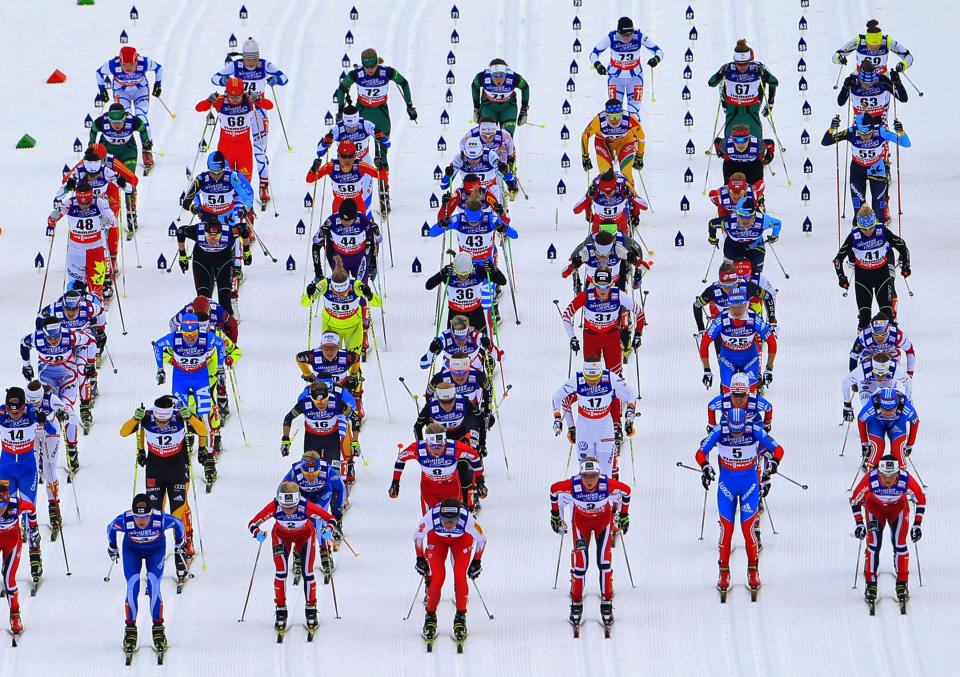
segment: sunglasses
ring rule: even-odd
[[[744,143],[748,141],[750,137],[748,136],[733,136],[732,138],[735,143]]]

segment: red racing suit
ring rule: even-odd
[[[447,438],[444,453],[437,457],[431,455],[424,441],[415,442],[400,450],[394,468],[393,479],[398,482],[407,461],[416,460],[421,470],[421,507],[423,515],[446,498],[462,499],[462,490],[472,488],[475,482],[482,474],[482,467],[479,455],[469,444]],[[465,488],[460,474],[460,465],[468,465],[470,481]]]
[[[418,527],[414,539],[417,556],[426,558],[430,569],[427,579],[427,596],[426,611],[436,612],[445,578],[445,561],[452,556],[453,561],[456,607],[458,612],[466,612],[468,594],[467,571],[471,558],[480,561],[486,545],[486,539],[480,526],[467,509],[462,507],[456,525],[451,529],[447,529],[440,519],[438,505],[425,514]]]

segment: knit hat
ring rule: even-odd
[[[249,36],[248,39],[243,43],[242,54],[242,58],[247,59],[259,59],[260,55],[259,46],[256,40]]]

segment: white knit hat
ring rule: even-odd
[[[258,42],[251,37],[249,37],[243,44],[242,53],[242,57],[246,59],[249,58],[255,58],[259,59],[260,55]]]

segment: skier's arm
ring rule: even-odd
[[[712,294],[712,284],[704,289],[704,291],[700,295],[696,297],[693,303],[693,312],[698,331],[704,331],[704,308],[708,306],[711,300]]]
[[[285,436],[289,436],[290,428],[294,419],[303,413],[303,401],[299,400],[286,414],[283,421],[283,433]]]
[[[355,72],[351,70],[345,74],[343,78],[340,81],[337,91],[337,98],[338,112],[343,110],[345,103],[349,96],[349,92],[352,86],[356,81],[356,76]]]
[[[268,76],[267,81],[268,86],[284,86],[289,82],[288,77],[275,65],[268,61],[264,61],[264,68],[265,74]]]
[[[565,331],[570,339],[575,337],[573,325],[573,319],[577,311],[584,306],[586,298],[586,292],[579,292],[564,311],[562,315],[562,320]]]
[[[600,59],[600,55],[608,49],[611,45],[609,35],[604,35],[597,43],[591,52],[590,59],[591,64],[594,68],[601,63]]]
[[[412,104],[412,97],[409,83],[405,77],[398,71],[394,68],[388,66],[387,70],[389,79],[396,83],[400,88],[404,100],[407,105]]]
[[[474,542],[473,541],[474,548],[473,559],[479,561],[481,558],[486,545],[486,538],[479,524],[475,520],[472,514],[468,514],[464,532],[473,536]]]
[[[515,72],[514,75],[516,76],[515,87],[520,89],[521,93],[521,108],[525,108],[529,106],[530,92],[530,86],[523,76]]]
[[[162,529],[164,530],[172,528],[174,530],[175,542],[175,547],[178,549],[185,547],[185,529],[182,521],[170,514],[164,512],[162,515]]]
[[[909,268],[910,266],[910,253],[905,242],[901,237],[890,232],[886,232],[886,238],[889,243],[897,252],[902,266]]]

